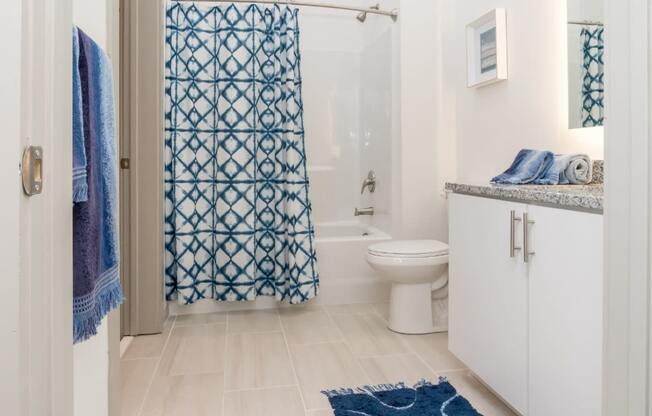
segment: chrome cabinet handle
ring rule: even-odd
[[[529,242],[529,226],[535,224],[535,220],[530,220],[527,213],[523,213],[523,257],[524,263],[528,263],[530,255],[535,255],[535,251],[530,251]]]
[[[521,247],[516,246],[515,241],[516,223],[521,221],[521,218],[516,216],[515,210],[510,211],[510,257],[515,259],[516,255],[516,251],[521,250]]]

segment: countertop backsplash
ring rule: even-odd
[[[591,183],[592,184],[603,184],[604,182],[604,160],[597,160],[593,161],[593,179]]]

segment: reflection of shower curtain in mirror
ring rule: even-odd
[[[167,10],[166,113],[166,297],[187,304],[206,298],[227,301],[250,301],[263,294],[291,303],[301,303],[315,296],[319,285],[316,261],[304,146],[303,117],[301,90],[298,11],[285,6],[237,5],[199,6],[192,3],[172,3]]]
[[[602,126],[604,122],[604,63],[603,59],[604,49],[604,43],[603,39],[604,27],[588,27],[581,30],[583,59],[582,74],[582,127]]]

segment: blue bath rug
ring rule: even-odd
[[[328,398],[336,416],[481,416],[464,397],[458,394],[455,388],[444,378],[440,378],[438,384],[422,381],[413,387],[408,387],[404,382],[393,385],[366,386],[361,388],[322,391]]]

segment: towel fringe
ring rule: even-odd
[[[73,321],[73,344],[85,341],[91,337],[97,334],[97,330],[103,318],[111,311],[119,306],[123,302],[124,298],[119,280],[115,280],[100,293],[97,296],[97,302],[94,308],[81,316],[78,314],[74,314]]]
[[[401,382],[394,384],[367,385],[363,387],[353,388],[344,388],[329,390],[324,390],[320,392],[330,398],[346,395],[359,394],[371,394],[402,389],[416,389],[429,386],[435,386],[432,382],[422,379],[412,387],[409,387],[405,382]],[[447,383],[448,379],[445,377],[439,377],[439,383]]]
[[[87,183],[76,184],[76,186],[73,186],[73,202],[77,203],[81,202],[85,202],[88,201],[88,187]]]

